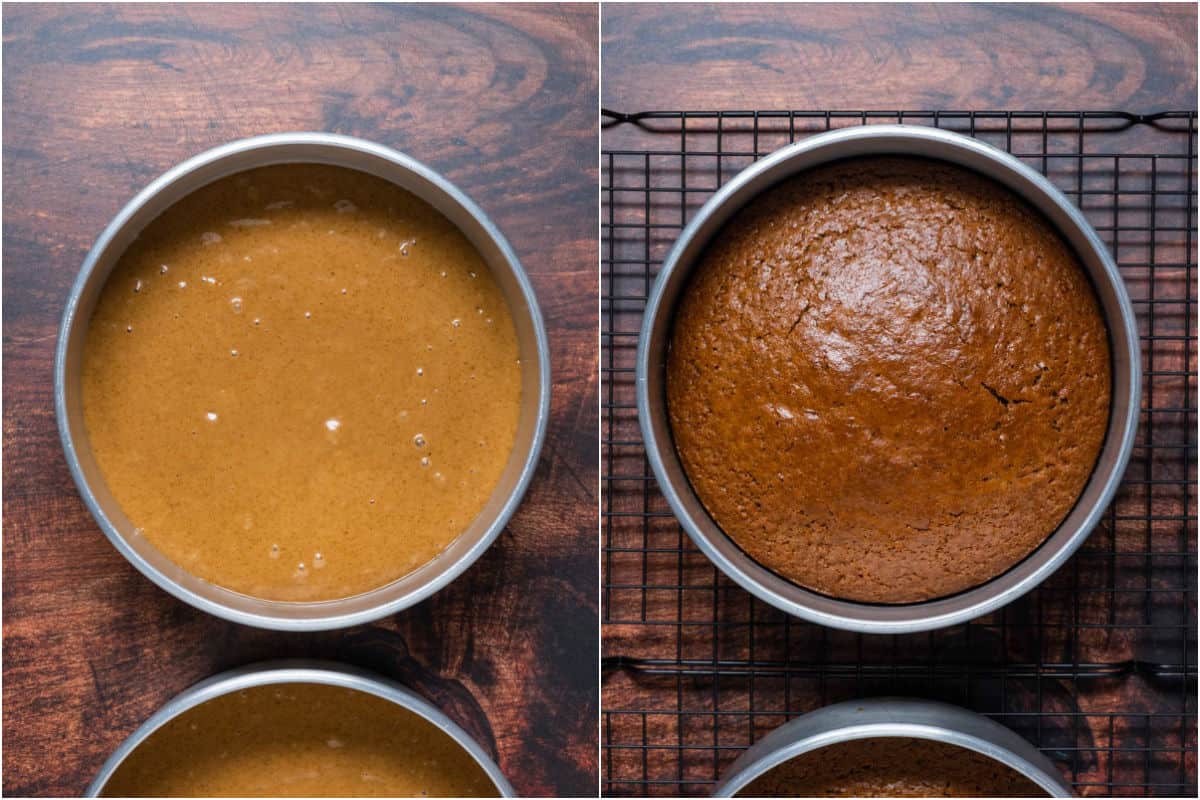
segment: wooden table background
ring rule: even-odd
[[[853,695],[856,684],[825,664],[881,666],[868,674],[867,692],[894,693],[899,685],[937,696],[919,680],[926,667],[944,678],[965,662],[985,674],[988,663],[1100,662],[1183,659],[1176,647],[1188,634],[1172,632],[1155,642],[1153,629],[1136,630],[1143,611],[1183,620],[1195,649],[1195,455],[1184,473],[1192,487],[1154,486],[1158,548],[1191,550],[1191,592],[1166,592],[1121,559],[1123,595],[1071,594],[1072,571],[1066,567],[1044,604],[1030,596],[976,623],[964,642],[962,626],[926,636],[860,637],[785,619],[722,577],[682,538],[668,508],[656,491],[646,492],[631,378],[617,371],[601,399],[614,410],[605,413],[605,581],[601,650],[608,666],[602,678],[603,788],[609,793],[663,795],[706,793],[717,773],[753,740],[781,723],[780,709],[795,712]],[[1197,101],[1197,13],[1195,5],[604,5],[601,22],[602,107],[627,114],[653,110],[1121,110],[1141,113],[1195,109]],[[679,119],[648,120],[640,124],[605,122],[603,150],[629,151],[609,163],[618,228],[601,254],[610,261],[612,295],[629,301],[606,304],[609,330],[637,331],[644,292],[640,261],[656,267],[676,234],[680,185]],[[1094,749],[1068,753],[1077,758],[1085,795],[1107,792],[1106,784],[1135,776],[1125,791],[1140,795],[1143,763],[1172,779],[1179,761],[1193,784],[1196,776],[1194,651],[1189,679],[1078,680],[1090,690],[1083,718],[1084,742],[1090,724],[1097,724]],[[1009,700],[1014,706],[1046,709],[1046,741],[1075,741],[1070,714],[1074,681],[976,678],[971,687],[1027,694]],[[1181,137],[1144,126],[1091,137],[1097,151],[1182,153]],[[1133,507],[1114,543],[1112,533],[1095,532],[1089,544],[1103,548],[1147,549],[1141,545],[1144,487],[1130,487],[1123,501]],[[709,195],[697,188],[716,185],[712,158],[692,154],[687,184],[692,213]],[[717,148],[714,119],[689,119],[687,152],[710,152]],[[632,338],[603,338],[603,369],[632,365]],[[1154,370],[1190,370],[1195,391],[1195,343],[1188,363],[1181,347],[1162,346]],[[1161,441],[1184,441],[1195,414],[1159,418]],[[725,130],[740,130],[740,139],[727,134],[726,151],[750,151],[750,121],[725,119]],[[1183,262],[1182,233],[1159,233],[1160,259]],[[1062,642],[1059,611],[1078,609],[1081,642]],[[763,123],[777,132],[755,144],[767,152],[787,141],[786,122]],[[1170,587],[1187,583],[1183,559],[1156,560],[1171,575]],[[1158,378],[1158,403],[1172,406],[1166,390],[1180,391],[1187,378]],[[1149,721],[1156,708],[1190,713],[1190,733],[1177,717]],[[1160,309],[1157,332],[1167,318],[1183,327],[1181,306]],[[748,679],[735,665],[768,661],[771,667]],[[750,158],[724,157],[724,178],[736,173]],[[1003,706],[1003,695],[974,697],[981,707]],[[652,198],[639,191],[643,184],[670,188]],[[1184,454],[1155,473],[1175,475]],[[1097,723],[1121,709],[1115,730]],[[1146,466],[1136,458],[1129,474],[1137,482]],[[1182,295],[1182,270],[1167,286]],[[1093,198],[1093,208],[1113,206],[1112,197]],[[1070,152],[1074,121],[1062,122]],[[1107,579],[1083,574],[1088,588]],[[643,150],[673,153],[641,160]],[[1127,629],[1104,621],[1135,620]],[[810,132],[820,120],[796,123]]]
[[[594,5],[542,7],[298,6],[6,6],[4,10],[3,443],[3,792],[8,795],[80,794],[111,750],[164,701],[206,675],[256,660],[292,656],[332,658],[375,669],[425,693],[486,744],[518,791],[528,795],[592,795],[597,785],[596,501],[597,425],[596,183],[597,11]],[[553,363],[552,421],[538,471],[523,504],[504,535],[469,571],[432,599],[374,625],[320,634],[281,634],[225,623],[175,600],[134,571],[107,542],[80,501],[61,454],[53,410],[52,357],[62,305],[89,246],[118,209],[157,174],[203,149],[244,136],[287,130],[323,130],[360,136],[400,149],[441,171],[476,200],[506,234],[531,276],[547,322]]]
[[[1026,4],[835,4],[831,5],[697,4],[663,5],[606,3],[602,17],[602,106],[626,112],[660,109],[1118,109],[1148,111],[1196,107],[1196,7],[1193,3],[1040,5]]]

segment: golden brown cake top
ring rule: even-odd
[[[1042,543],[1070,511],[1091,473],[1106,431],[1110,397],[1110,361],[1106,330],[1092,289],[1073,253],[1040,215],[1000,185],[961,168],[917,158],[860,158],[817,168],[772,187],[740,210],[708,246],[678,307],[667,366],[667,397],[675,445],[695,491],[719,526],[756,560],[796,583],[839,598],[892,603],[921,601],[963,591],[1008,570]]]
[[[737,796],[780,797],[1046,797],[1046,792],[1021,774],[995,760],[970,750],[939,742],[910,738],[891,737],[866,739],[844,742],[804,753],[776,767],[747,785]]]

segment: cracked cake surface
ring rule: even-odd
[[[906,603],[946,596],[985,582],[1017,564],[1053,533],[1082,493],[1104,441],[1110,405],[1110,355],[1106,329],[1094,292],[1075,255],[1038,212],[999,184],[955,165],[907,157],[868,157],[839,162],[807,171],[767,190],[741,209],[710,242],[678,304],[667,365],[667,402],[675,446],[693,488],[718,525],[754,559],[797,584],[836,597],[865,602]]]

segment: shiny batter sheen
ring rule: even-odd
[[[283,684],[257,687],[221,696],[190,709],[155,732],[125,759],[104,787],[104,796],[188,796],[497,797],[496,787],[478,763],[456,742],[424,718],[374,695],[344,688],[315,684]]]
[[[520,402],[520,365],[515,330],[505,299],[477,251],[448,220],[419,198],[379,178],[332,166],[282,164],[224,178],[189,195],[151,223],[120,260],[104,289],[90,326],[82,371],[84,413],[90,442],[109,489],[141,535],[191,574],[237,592],[272,600],[313,601],[347,597],[387,584],[433,559],[472,522],[494,490],[513,446]]]
[[[904,603],[946,596],[983,583],[1024,559],[1053,532],[1073,507],[1093,469],[1106,432],[1110,399],[1110,357],[1106,329],[1090,284],[1074,255],[1040,215],[1004,188],[964,169],[916,159],[863,158],[814,169],[768,190],[736,215],[707,249],[677,309],[667,367],[667,398],[675,444],[692,486],[718,525],[752,557],[792,581],[829,595],[858,601]]]
[[[832,745],[805,753],[781,764],[748,784],[737,795],[751,797],[1046,797],[1046,792],[1021,774],[997,761],[970,750],[939,742],[913,738],[890,737],[856,740]]]

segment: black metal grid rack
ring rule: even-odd
[[[602,155],[603,706],[602,735],[603,792],[607,795],[704,795],[740,751],[788,719],[824,704],[865,696],[904,695],[946,700],[986,714],[1024,735],[1057,762],[1081,795],[1196,795],[1196,422],[1196,112],[1142,116],[1116,112],[606,112],[606,124],[647,149],[606,149]],[[933,125],[974,136],[999,146],[1044,173],[1080,207],[1115,255],[1137,311],[1145,376],[1138,442],[1121,488],[1105,519],[1077,554],[1037,590],[998,612],[950,629],[905,636],[858,635],[807,624],[756,600],[717,571],[683,533],[660,494],[646,462],[636,416],[633,359],[645,301],[662,260],[687,220],[722,183],[757,158],[793,141],[831,128],[882,122]]]

